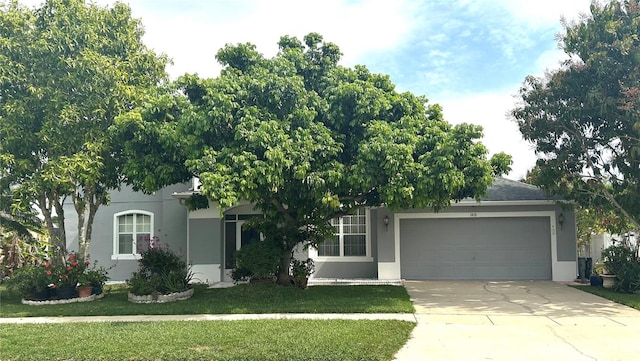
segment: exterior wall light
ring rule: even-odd
[[[563,224],[565,220],[564,214],[562,213],[560,213],[558,217],[558,222],[560,226],[561,229],[563,229]]]

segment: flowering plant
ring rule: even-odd
[[[80,286],[91,286],[102,287],[107,282],[109,278],[107,275],[108,271],[111,267],[108,269],[102,266],[98,267],[97,260],[94,260],[93,264],[85,269],[84,273],[80,274],[78,280]],[[89,265],[89,261],[84,261],[87,266]]]
[[[57,275],[57,281],[55,284],[56,287],[75,287],[78,283],[80,277],[84,272],[87,267],[90,263],[89,261],[80,262],[78,257],[75,252],[70,252],[64,264],[56,268],[58,270]]]

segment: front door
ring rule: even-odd
[[[229,216],[225,221],[225,261],[224,259],[225,264],[224,281],[231,281],[231,272],[234,267],[234,261],[233,257],[236,250],[253,242],[260,240],[260,233],[256,230],[245,227],[245,223],[247,222],[247,218],[239,216],[234,219],[229,219]]]

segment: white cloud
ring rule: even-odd
[[[323,35],[326,40],[336,43],[344,53],[343,62],[347,65],[362,63],[366,53],[395,47],[400,45],[412,28],[411,6],[401,1],[386,1],[380,0],[361,2],[334,1],[330,2],[286,0],[277,2],[267,1],[248,2],[246,7],[222,19],[211,20],[202,13],[215,13],[221,2],[208,2],[199,9],[186,9],[179,15],[153,10],[153,4],[145,8],[133,1],[131,5],[135,16],[141,17],[147,31],[144,42],[158,51],[165,52],[174,59],[175,65],[170,71],[173,76],[179,75],[187,71],[197,72],[202,76],[211,77],[217,75],[219,68],[215,63],[214,56],[218,49],[229,43],[251,42],[256,45],[259,51],[267,56],[274,56],[277,50],[277,43],[281,35],[303,36],[310,32],[317,32]]]
[[[522,138],[516,123],[511,120],[508,114],[514,106],[513,90],[471,95],[459,98],[452,98],[437,101],[443,108],[444,119],[453,124],[458,124],[463,122],[481,125],[484,130],[484,137],[481,142],[488,148],[490,154],[502,152],[512,155],[513,159],[512,171],[508,174],[508,178],[516,180],[523,178],[528,170],[534,167],[537,158],[531,145]]]

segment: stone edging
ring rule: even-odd
[[[194,292],[192,288],[185,291],[181,292],[172,293],[164,295],[159,293],[154,299],[154,295],[145,295],[141,296],[135,295],[129,291],[128,296],[128,301],[136,303],[161,303],[177,301],[185,300],[190,298]]]
[[[80,302],[87,302],[96,300],[104,297],[104,293],[102,293],[97,295],[93,294],[87,297],[78,297],[69,299],[49,300],[44,300],[40,301],[23,299],[21,301],[22,304],[34,306],[47,305],[53,305],[73,303]]]

